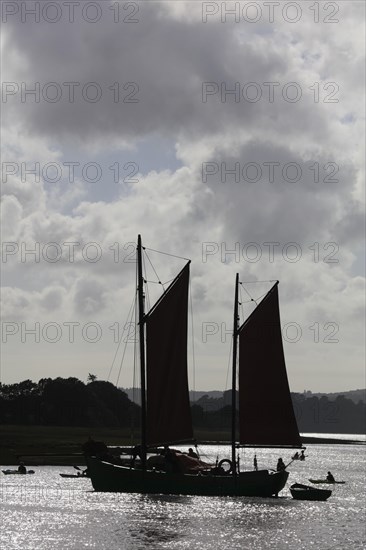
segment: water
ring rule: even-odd
[[[0,548],[6,550],[80,550],[85,548],[103,550],[148,550],[175,549],[220,550],[319,549],[324,550],[347,549],[358,550],[366,548],[365,525],[365,447],[345,445],[308,445],[306,452],[309,456],[305,462],[297,461],[291,464],[289,482],[278,499],[219,497],[203,497],[94,493],[89,479],[62,479],[59,472],[71,473],[72,467],[35,467],[36,473],[32,476],[2,476],[0,486],[1,522]],[[307,483],[309,477],[322,478],[330,469],[337,479],[343,479],[348,483],[330,487],[334,493],[327,502],[294,501],[287,487],[295,481]],[[257,450],[259,467],[274,467],[280,453],[286,464],[291,460],[291,450]],[[218,451],[221,459],[226,454],[223,447],[208,446],[201,449],[202,453],[214,460]],[[250,467],[255,450],[248,449],[241,457],[241,464]]]

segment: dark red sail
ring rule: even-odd
[[[147,444],[154,445],[193,439],[193,434],[189,398],[187,371],[187,326],[188,304],[189,268],[189,262],[183,269],[149,313],[146,322],[147,381]]]
[[[300,446],[301,442],[295,417],[289,389],[282,340],[278,296],[277,282],[239,330],[239,408],[240,430],[240,443],[255,446]]]

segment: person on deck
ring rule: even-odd
[[[299,458],[299,453],[297,452],[293,455],[292,460],[298,460]]]
[[[299,460],[300,460],[304,461],[305,459],[304,450],[302,450],[300,454]]]
[[[190,448],[189,447],[187,455],[192,458],[196,458],[197,459],[199,458],[197,453],[192,450],[194,449]]]
[[[277,467],[276,468],[278,472],[281,471],[285,470],[286,468],[286,467],[282,459],[283,458],[279,458],[277,463]]]
[[[24,464],[24,462],[21,462],[18,468],[18,472],[22,474],[26,474],[27,472],[26,468]]]
[[[326,478],[328,482],[333,483],[335,482],[335,478],[334,477],[330,471],[328,471]]]
[[[255,453],[253,462],[254,466],[254,470],[258,471],[256,470],[258,470],[257,458]]]
[[[139,445],[136,446],[135,445],[132,451],[132,457],[130,465],[133,469],[135,466],[135,462],[137,457],[139,457],[141,460],[141,446]],[[87,475],[86,473],[85,475]]]

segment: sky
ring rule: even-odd
[[[186,1],[80,2],[2,2],[2,257],[2,327],[1,382],[74,376],[85,381],[89,373],[127,388],[133,386],[134,317],[128,317],[135,292],[135,244],[139,233],[148,248],[191,259],[191,303],[189,357],[190,388],[198,390],[228,389],[235,273],[243,281],[240,311],[243,321],[271,285],[270,281],[279,280],[282,334],[291,391],[333,392],[365,387],[364,327],[364,116],[365,8],[363,2],[190,2]],[[147,251],[161,283],[171,280],[184,265],[184,260]],[[147,275],[152,303],[161,289],[152,270]],[[128,345],[121,365],[125,339]]]

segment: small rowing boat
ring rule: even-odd
[[[14,470],[8,469],[6,470],[2,470],[3,474],[8,475],[20,475],[33,474],[35,473],[34,470],[29,470],[25,472],[21,472],[17,470]]]
[[[344,484],[347,482],[343,481],[329,481],[326,479],[309,479],[310,482],[314,484]]]
[[[309,486],[296,483],[290,486],[290,491],[293,499],[300,500],[323,501],[327,500],[331,495],[332,491],[328,490],[316,488]]]

